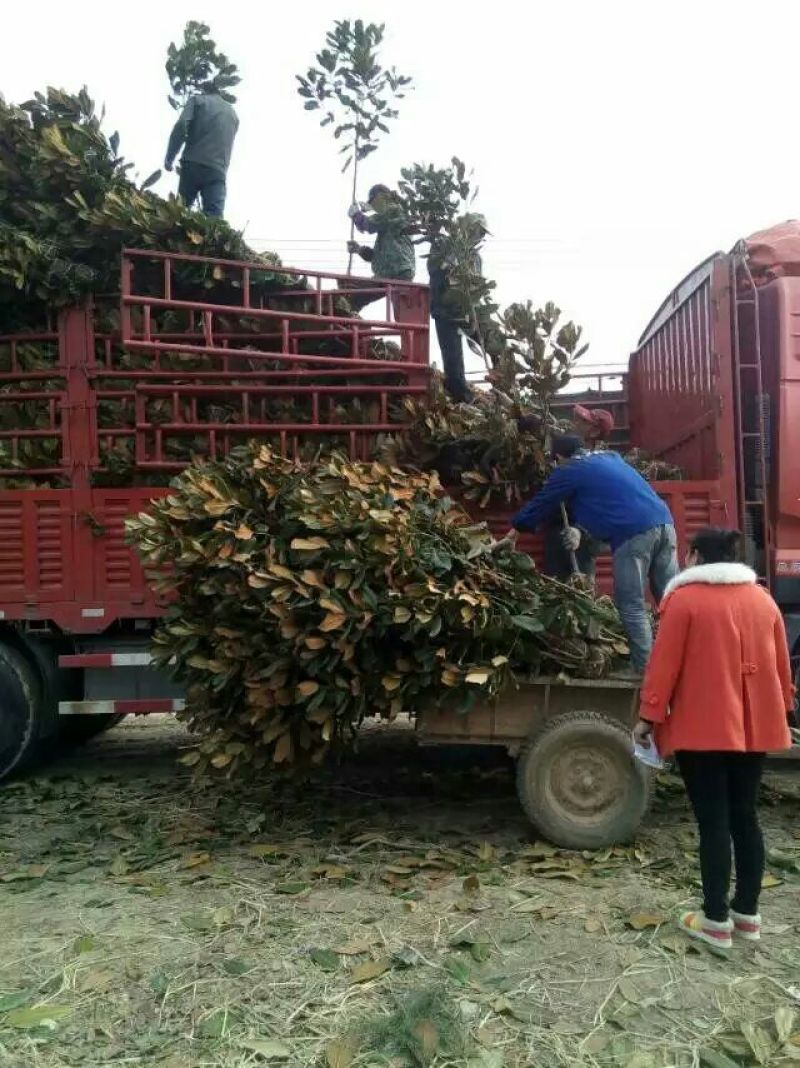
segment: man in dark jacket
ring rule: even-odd
[[[430,289],[430,313],[435,325],[443,365],[445,390],[455,402],[468,402],[472,396],[466,380],[463,350],[462,332],[468,324],[463,309],[458,308],[458,302],[451,291],[450,274],[452,265],[434,239],[431,246],[428,262]],[[489,233],[484,216],[478,213],[470,213],[463,218],[471,220],[474,234],[481,239]],[[470,269],[476,275],[482,275],[482,260],[477,251],[472,258]]]
[[[596,541],[609,544],[613,555],[614,599],[629,640],[633,668],[639,672],[644,671],[652,644],[652,633],[645,598],[647,581],[657,604],[661,599],[668,583],[678,572],[674,523],[668,508],[651,487],[619,454],[611,451],[586,452],[580,437],[562,434],[553,440],[553,453],[557,466],[540,491],[512,519],[512,539],[515,531],[534,531],[566,503],[575,522],[567,536],[567,548],[578,549],[583,530]]]
[[[165,169],[171,171],[177,156],[183,145],[180,169],[179,196],[190,209],[200,196],[203,211],[208,215],[219,217],[223,215],[226,196],[226,176],[239,123],[235,110],[214,87],[209,87],[201,94],[191,97],[171,132],[165,160]]]

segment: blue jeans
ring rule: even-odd
[[[225,176],[215,169],[192,161],[182,161],[178,193],[188,208],[192,208],[199,194],[203,211],[207,216],[222,217],[226,198],[226,185]]]
[[[613,555],[614,600],[629,640],[632,665],[637,671],[644,671],[652,646],[652,631],[645,598],[647,582],[657,605],[662,598],[667,584],[678,572],[675,529],[672,524],[655,527],[634,536],[619,546]]]

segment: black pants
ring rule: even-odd
[[[735,861],[736,892],[729,906],[736,911],[748,915],[756,915],[764,869],[764,844],[757,813],[757,800],[765,756],[758,753],[680,751],[675,755],[699,827],[701,868],[705,915],[713,921],[724,922],[728,916],[728,898],[731,875],[731,842]]]
[[[187,207],[192,208],[199,194],[204,214],[222,218],[226,197],[226,181],[224,175],[213,168],[191,161],[183,161],[181,165],[181,169],[178,192]]]
[[[563,524],[560,520],[557,524],[544,527],[544,554],[543,573],[562,582],[567,582],[573,574],[570,552],[563,546]],[[584,535],[575,554],[579,572],[594,582],[595,577],[595,548],[588,536]]]
[[[449,396],[458,403],[469,399],[470,393],[466,382],[463,351],[463,344],[460,327],[453,321],[441,316],[435,316],[434,321],[443,363],[445,389]]]

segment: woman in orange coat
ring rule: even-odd
[[[703,911],[681,915],[680,924],[688,935],[722,948],[730,948],[733,931],[750,941],[760,939],[759,897],[764,868],[764,845],[757,814],[757,797],[766,752],[786,749],[792,744],[788,721],[795,701],[784,625],[779,609],[751,569],[735,561],[741,537],[737,531],[708,528],[695,534],[686,560],[687,568],[670,582],[661,605],[661,623],[642,686],[640,718],[633,735],[646,746],[652,734],[662,756],[675,755],[698,824],[704,903]],[[735,860],[736,892],[729,904],[732,841]]]

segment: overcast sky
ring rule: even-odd
[[[39,1],[5,6],[0,47],[0,88],[7,100],[20,101],[49,84],[76,91],[83,84],[106,106],[108,130],[120,129],[122,150],[144,176],[161,165],[174,114],[166,101],[165,51],[189,18],[207,21],[217,42],[241,68],[238,109],[241,125],[229,178],[228,218],[257,248],[275,248],[290,265],[343,270],[346,258],[348,178],[341,176],[333,140],[302,107],[293,76],[306,70],[333,19],[350,17],[387,23],[384,61],[413,76],[415,84],[387,141],[364,167],[362,193],[373,181],[394,182],[401,166],[415,161],[445,163],[456,153],[472,167],[480,189],[478,203],[492,228],[485,268],[498,282],[501,301],[552,299],[585,328],[593,363],[621,364],[666,293],[702,258],[757,229],[799,214],[797,58],[800,6],[797,0],[692,0],[548,0],[473,2],[363,0],[361,6],[320,0],[253,4],[139,0],[132,4]],[[175,186],[169,174],[158,187],[164,193]]]

